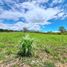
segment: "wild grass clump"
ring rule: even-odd
[[[47,45],[45,48],[45,52],[50,54],[54,54],[52,53],[53,51],[53,47]]]
[[[57,67],[53,64],[55,63],[47,62],[43,64],[46,66],[44,67]]]
[[[22,57],[26,57],[24,56],[28,57],[32,56],[32,47],[33,39],[28,36],[30,35],[24,35],[24,36],[20,45],[22,46],[19,48],[19,50],[18,55]]]

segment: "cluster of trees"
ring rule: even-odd
[[[4,29],[0,29],[0,32],[15,32],[12,30]]]
[[[62,26],[61,25],[58,29],[58,30],[60,33],[64,33],[67,32],[67,30]],[[28,32],[29,30],[28,29],[24,27],[23,30],[24,32]],[[38,31],[31,31],[34,32],[40,32]],[[50,33],[52,33],[52,31],[47,32]]]
[[[61,25],[58,29],[59,33],[67,33],[67,30],[62,26]],[[32,32],[41,33],[43,32],[37,31],[30,30],[32,31],[28,30],[25,26],[22,31],[21,29],[21,31],[26,32]],[[0,32],[17,32],[17,31],[5,29],[0,29]],[[48,34],[50,33],[51,34],[56,32],[48,31],[50,32],[45,33]],[[58,33],[58,32],[57,31],[57,33]]]

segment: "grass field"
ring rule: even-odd
[[[58,35],[48,34],[34,33],[30,33],[16,32],[0,32],[0,67],[3,65],[3,67],[5,66],[6,67],[59,67],[59,65],[63,67],[63,66],[66,67],[67,63],[67,35]],[[24,57],[20,60],[18,60],[18,58],[16,56],[20,46],[20,42],[22,41],[22,38],[24,34],[29,34],[31,38],[32,37],[34,39],[33,48],[34,55],[31,57]],[[12,66],[9,66],[10,65]]]

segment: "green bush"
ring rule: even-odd
[[[21,45],[20,49],[18,53],[19,56],[23,57],[27,56],[28,57],[32,56],[32,47],[33,39],[28,36],[30,35],[25,35],[23,38],[23,39],[20,45]]]

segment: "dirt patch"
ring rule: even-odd
[[[67,63],[61,64],[63,63],[56,63],[55,66],[58,67],[67,67]]]
[[[0,63],[0,67],[16,67],[14,66],[21,67],[30,67],[32,66],[22,63],[19,59],[15,59],[17,60],[10,61],[7,63],[8,62],[2,63]]]

